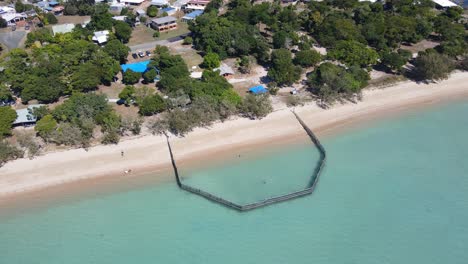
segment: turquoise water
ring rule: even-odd
[[[468,255],[468,103],[460,103],[381,122],[323,141],[329,156],[328,164],[315,192],[311,196],[245,213],[238,213],[179,190],[174,183],[88,198],[0,217],[0,263],[14,264],[19,263],[114,263],[315,263],[338,264],[357,263],[361,264],[392,263],[467,264]],[[287,150],[291,157],[307,155],[309,150],[302,146]],[[275,181],[283,180],[286,185],[290,178],[278,176]],[[261,167],[251,166],[252,171],[261,171]]]

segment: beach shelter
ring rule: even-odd
[[[256,85],[258,86],[255,86],[249,89],[249,93],[250,92],[254,94],[262,94],[267,92],[267,90],[264,86],[260,85]]]

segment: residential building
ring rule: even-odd
[[[42,105],[38,104],[35,104],[37,105],[29,105],[27,108],[23,109],[16,110],[17,117],[15,121],[13,122],[13,126],[28,126],[33,125],[36,123],[37,119],[32,113],[32,112],[34,108],[38,108]]]
[[[152,0],[150,5],[156,6],[158,7],[169,6],[169,2],[166,0]]]
[[[150,25],[151,25],[152,28],[161,32],[168,31],[172,30],[177,29],[177,21],[175,17],[170,16],[166,16],[166,17],[157,18],[152,20]]]
[[[102,31],[98,31],[94,32],[94,37],[93,35],[92,40],[96,42],[101,45],[101,44],[105,44],[108,40],[109,35],[109,31],[108,30],[104,30]]]
[[[190,12],[196,10],[204,10],[210,1],[208,0],[191,0],[185,5],[184,10],[186,10],[186,12]]]
[[[16,13],[15,9],[11,7],[5,6],[1,6],[0,9],[0,17],[7,21],[8,25],[15,25],[17,21],[25,20],[27,17],[27,15],[23,13]]]
[[[234,71],[231,67],[224,63],[221,63],[220,67],[214,69],[214,71],[219,71],[219,75],[225,77],[227,79],[231,78],[233,76],[234,72]]]

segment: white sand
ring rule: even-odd
[[[137,175],[171,167],[165,137],[161,136],[145,136],[139,138],[122,141],[119,145],[91,147],[88,151],[77,149],[51,153],[32,159],[20,159],[6,164],[0,170],[0,196],[10,196],[14,194],[81,180],[114,175],[123,175],[125,170],[132,169],[131,175]],[[296,108],[296,111],[313,130],[321,134],[352,125],[357,124],[361,121],[446,100],[451,100],[468,96],[468,73],[456,72],[447,80],[434,84],[419,84],[412,82],[405,82],[385,89],[365,91],[363,101],[356,104],[349,103],[324,110],[312,105]],[[197,129],[184,138],[170,138],[178,162],[190,161],[196,164],[203,164],[208,156],[219,157],[228,153],[233,154],[236,150],[246,146],[259,146],[286,139],[301,137],[305,135],[302,129],[289,110],[284,109],[273,113],[263,120],[255,121],[240,118],[232,121],[216,124],[207,129],[203,128]],[[121,158],[121,150],[125,151]]]

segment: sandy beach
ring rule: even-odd
[[[165,136],[144,136],[134,139],[123,140],[117,145],[91,147],[88,151],[81,149],[76,149],[46,154],[32,159],[21,159],[5,164],[0,170],[0,198],[12,197],[16,194],[43,189],[67,183],[82,184],[83,180],[116,177],[128,178],[165,170],[170,171],[170,159]],[[355,104],[349,103],[335,106],[325,110],[311,104],[294,109],[305,122],[320,136],[336,132],[346,128],[360,125],[370,120],[446,101],[468,97],[468,72],[456,72],[447,80],[434,84],[420,84],[408,81],[383,89],[365,90],[362,102]],[[243,118],[216,124],[208,128],[199,128],[182,138],[170,137],[177,163],[183,166],[189,164],[202,165],[212,158],[225,158],[234,157],[239,153],[275,143],[280,145],[286,141],[308,139],[289,109],[282,109],[257,122]],[[131,169],[131,173],[125,175],[125,171]]]

